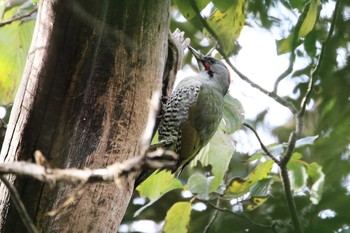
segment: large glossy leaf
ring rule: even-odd
[[[189,223],[190,221],[191,207],[191,203],[189,202],[176,202],[168,211],[165,220],[165,224],[163,230],[164,233],[184,233],[188,232]]]
[[[228,56],[228,55],[232,54],[234,47],[234,42],[239,36],[242,29],[244,25],[245,19],[244,7],[246,0],[236,0],[230,7],[223,11],[218,8],[207,20],[208,24],[220,39],[221,43],[224,54]]]

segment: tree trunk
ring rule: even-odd
[[[167,52],[167,44],[169,25],[169,1],[160,0],[148,1],[126,0],[50,0],[41,1],[31,48],[22,80],[14,105],[1,153],[0,161],[32,160],[34,150],[41,150],[53,167],[100,168],[118,161],[122,161],[137,155],[138,143],[146,122],[149,107],[148,102],[154,90],[160,90]],[[11,177],[14,181],[23,201],[36,224],[42,232],[116,232],[133,192],[133,182],[130,178],[117,187],[113,184],[91,184],[87,186],[83,195],[72,206],[53,217],[48,217],[46,213],[61,206],[65,200],[76,192],[76,187],[60,184],[54,188],[28,178]],[[14,207],[9,201],[9,194],[1,183],[0,190],[0,232],[25,232]]]

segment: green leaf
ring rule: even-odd
[[[202,149],[196,157],[191,163],[191,166],[195,166],[199,160],[203,166],[212,165],[212,173],[214,177],[211,182],[209,191],[211,192],[216,190],[222,182],[224,175],[227,170],[232,156],[234,152],[234,146],[230,138],[230,136],[223,131],[219,129],[214,135],[210,142]]]
[[[249,157],[250,158],[246,161],[251,162],[252,162],[256,160],[258,160],[264,157],[263,156],[261,153],[257,153],[253,155]]]
[[[299,37],[305,37],[308,33],[312,31],[316,22],[318,14],[318,5],[320,5],[320,0],[311,0],[311,2],[309,6],[307,14],[300,28],[299,33]]]
[[[196,16],[196,13],[191,4],[191,1],[194,1],[192,0],[175,0],[175,4],[176,4],[179,10],[182,14],[187,20],[190,20]],[[200,11],[206,7],[210,1],[211,0],[195,0],[196,3],[198,8]]]
[[[139,191],[140,195],[140,196],[149,198],[151,200],[158,198],[171,191],[175,189],[178,189],[183,187],[181,183],[178,179],[174,179],[174,175],[169,171],[164,170],[159,172],[155,172],[150,176],[135,189]]]
[[[224,128],[227,133],[231,134],[235,132],[236,130],[240,129],[244,121],[244,110],[242,104],[238,100],[234,98],[229,94],[227,94],[224,98],[224,102],[225,102],[224,106],[223,113]]]
[[[301,162],[290,160],[287,166],[289,174],[291,186],[293,191],[297,192],[302,190],[306,187],[307,181],[307,174],[306,169],[303,163],[299,163]]]
[[[21,22],[13,22],[12,24],[1,27],[0,34],[0,100],[0,104],[5,104],[13,102],[14,96],[22,75],[32,37],[35,21],[31,21],[26,23],[18,24]]]
[[[234,42],[239,36],[242,29],[244,25],[245,19],[244,8],[246,0],[237,0],[226,10],[222,10],[218,9],[208,18],[207,22],[210,27],[216,34],[220,39],[221,43],[223,47],[221,48],[226,56],[228,56],[233,53],[234,47]]]
[[[267,177],[271,170],[274,162],[272,160],[268,160],[264,162],[259,164],[258,165],[249,176],[246,180],[244,180],[240,178],[236,178],[232,179],[229,185],[226,189],[226,194],[227,196],[231,196],[238,197],[249,191],[251,187],[259,181]]]
[[[292,47],[294,34],[293,32],[287,37],[276,41],[277,49],[277,54],[279,55],[290,52],[292,49]]]
[[[310,200],[314,205],[318,204],[321,199],[323,191],[323,187],[325,182],[325,175],[322,170],[322,166],[315,162],[314,162],[308,165],[307,168],[307,174],[309,175],[312,185],[311,184],[310,196]]]
[[[210,183],[209,179],[202,174],[198,173],[195,173],[189,178],[188,183],[188,188],[192,193],[197,194],[197,196],[201,199],[208,199],[209,195],[209,189]]]
[[[225,0],[212,0],[212,2],[216,8],[217,8],[222,11],[225,11],[226,10],[233,5],[235,1]]]
[[[314,136],[311,136],[303,138],[300,139],[296,141],[296,143],[295,147],[298,148],[299,148],[306,145],[313,145],[315,141],[318,137],[318,135]]]
[[[250,195],[253,196],[267,196],[270,192],[270,188],[272,181],[272,179],[270,178],[266,178],[259,180],[250,190]]]
[[[300,153],[296,152],[294,154],[293,152],[291,159],[294,160],[299,160],[304,156]]]
[[[189,202],[176,202],[168,211],[165,220],[165,224],[163,230],[164,233],[187,233],[188,231],[189,224],[190,220],[191,207],[191,203]]]

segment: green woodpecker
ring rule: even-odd
[[[197,75],[185,78],[177,86],[164,106],[164,112],[158,128],[159,143],[150,147],[154,149],[159,147],[176,152],[179,156],[176,167],[171,171],[180,173],[198,153],[210,140],[216,131],[221,121],[224,104],[224,97],[228,90],[230,82],[230,74],[224,63],[219,60],[212,57],[204,56],[191,47],[188,47],[197,60],[200,72]],[[138,185],[154,172],[154,170],[149,170],[141,173],[135,182],[135,187]]]

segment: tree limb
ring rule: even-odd
[[[37,8],[34,9],[27,13],[22,15],[17,16],[5,21],[1,22],[0,23],[0,27],[2,27],[8,24],[10,24],[16,21],[21,20],[30,16],[37,11]]]

